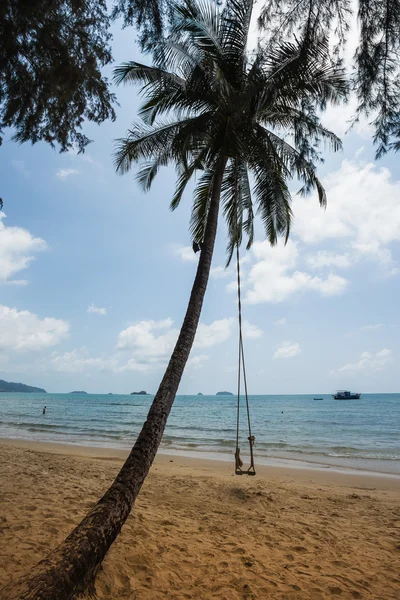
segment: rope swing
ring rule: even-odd
[[[242,331],[242,320],[241,297],[240,268],[239,243],[237,239],[236,246],[237,278],[238,296],[238,312],[239,334],[238,370],[237,412],[236,442],[235,459],[235,475],[256,475],[254,463],[253,447],[255,442],[255,437],[252,435],[251,426],[249,405],[246,372]],[[250,465],[247,470],[243,469],[243,463],[240,456],[239,438],[240,416],[240,404],[241,376],[243,372],[243,378],[247,416],[248,428],[248,437],[250,452]]]

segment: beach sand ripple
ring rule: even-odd
[[[311,600],[368,598],[375,600],[398,599],[400,587],[400,531],[399,486],[381,485],[379,478],[331,479],[326,474],[322,480],[316,472],[301,475],[270,469],[255,478],[233,477],[229,466],[207,461],[159,457],[122,532],[106,557],[96,583],[98,598],[110,600],[187,600],[251,600],[258,599]],[[79,447],[68,453],[60,450],[56,453],[8,444],[0,447],[0,587],[26,572],[62,540],[101,496],[112,481],[121,463],[120,459],[79,455]]]

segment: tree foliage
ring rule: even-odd
[[[140,111],[142,120],[134,124],[126,138],[119,140],[115,160],[117,170],[124,174],[136,161],[142,164],[137,178],[145,190],[149,188],[160,167],[171,163],[176,166],[178,178],[171,208],[176,208],[190,179],[197,173],[199,177],[195,188],[191,222],[192,239],[200,246],[203,241],[215,171],[219,165],[227,163],[222,188],[223,211],[228,225],[228,263],[235,246],[246,234],[249,248],[254,240],[254,214],[259,213],[269,242],[275,244],[279,235],[289,236],[291,216],[291,199],[288,183],[293,177],[302,182],[300,192],[304,194],[316,187],[321,205],[326,203],[325,193],[316,175],[315,166],[320,158],[319,147],[322,141],[336,149],[340,148],[340,140],[320,123],[317,112],[329,103],[336,104],[346,98],[347,87],[343,72],[330,58],[328,39],[321,33],[307,34],[291,42],[273,41],[251,52],[247,52],[247,41],[253,7],[253,0],[228,0],[221,11],[214,2],[186,0],[183,4],[176,5],[171,33],[159,49],[155,49],[153,67],[133,61],[114,70],[116,83],[140,83],[145,100]]]
[[[113,0],[111,18],[107,12],[106,0],[4,0],[0,5],[0,131],[7,127],[14,127],[15,140],[36,142],[42,140],[66,150],[74,144],[82,151],[89,140],[80,130],[85,119],[100,123],[106,119],[115,117],[113,106],[114,97],[100,69],[111,61],[109,25],[112,19],[122,18],[123,26],[135,26],[141,49],[158,54],[161,40],[174,18],[173,2],[166,0]],[[326,38],[334,34],[336,56],[340,58],[350,35],[355,34],[349,30],[357,15],[359,26],[359,35],[352,76],[352,85],[358,101],[355,120],[363,114],[373,121],[378,157],[390,150],[400,150],[400,0],[260,0],[258,5],[261,9],[260,23],[262,30],[278,40],[289,41],[294,34],[307,38],[306,32],[317,31]],[[175,1],[183,6],[182,0]]]
[[[266,0],[260,18],[260,26],[272,36],[281,39],[297,31],[305,32],[318,30],[325,32],[332,31],[336,37],[335,51],[339,57],[342,53],[350,35],[357,35],[351,28],[357,16],[358,27],[358,37],[351,80],[353,89],[357,97],[358,103],[355,120],[363,113],[372,120],[375,130],[374,141],[377,146],[377,157],[381,156],[391,149],[400,150],[400,0],[358,0],[354,2],[347,0]]]
[[[80,131],[84,119],[98,123],[115,116],[113,106],[114,97],[108,87],[107,80],[102,76],[101,68],[111,62],[109,19],[105,0],[7,0],[0,3],[0,131],[7,127],[14,128],[14,139],[18,142],[30,141],[34,143],[42,140],[51,144],[58,144],[63,152],[75,144],[81,151],[90,140]]]
[[[131,26],[135,26],[138,33],[138,39],[141,49],[146,51],[150,51],[157,45],[164,34],[167,21],[173,17],[173,3],[169,0],[115,0],[112,13],[112,19],[122,17],[124,27]]]

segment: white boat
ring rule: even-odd
[[[332,397],[336,400],[353,400],[360,399],[361,395],[361,393],[353,393],[347,390],[338,390]]]

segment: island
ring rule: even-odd
[[[198,396],[203,396],[203,394],[199,392],[197,395]]]
[[[86,394],[87,396],[87,392],[85,391],[73,391],[69,393],[72,394],[81,394],[79,395]]]
[[[34,393],[48,393],[44,389],[19,383],[13,382],[8,382],[0,379],[0,392],[11,392]]]
[[[142,391],[137,392],[133,392],[129,395],[149,395],[146,391],[142,390]]]
[[[230,392],[226,391],[221,391],[216,394],[218,396],[222,395],[225,396],[233,396],[234,394]]]

